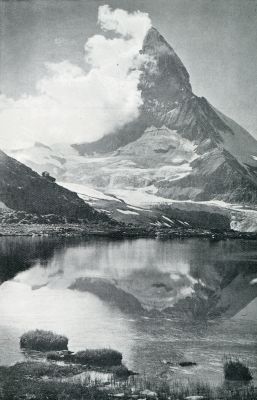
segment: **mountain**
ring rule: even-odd
[[[148,62],[143,65],[139,85],[143,102],[138,118],[116,131],[95,142],[89,143],[69,145],[60,144],[49,147],[37,142],[33,147],[10,152],[9,154],[39,172],[47,170],[60,181],[84,185],[119,196],[124,192],[159,196],[161,202],[165,199],[203,201],[221,200],[225,202],[254,205],[257,200],[257,142],[247,131],[212,106],[205,98],[197,96],[193,93],[188,72],[176,53],[156,29],[151,28],[146,35],[141,52],[147,55]]]
[[[245,202],[254,203],[257,199],[257,142],[248,132],[213,107],[205,98],[196,96],[192,91],[189,75],[185,67],[175,52],[156,29],[152,28],[148,31],[143,44],[142,53],[146,54],[151,57],[152,61],[143,67],[139,87],[142,93],[143,104],[138,119],[116,132],[92,143],[73,146],[82,154],[105,153],[117,150],[121,151],[125,160],[128,156],[124,150],[129,144],[130,156],[138,149],[138,145],[145,139],[144,145],[148,158],[149,164],[157,165],[151,154],[152,144],[152,137],[156,135],[162,141],[160,136],[164,129],[167,134],[166,143],[170,141],[171,147],[166,146],[154,149],[161,159],[164,153],[168,156],[164,164],[168,167],[178,163],[177,158],[178,147],[189,144],[194,147],[192,157],[188,159],[181,156],[180,163],[188,166],[184,176],[153,178],[153,182],[144,182],[145,185],[153,184],[158,190],[159,195],[171,198],[180,199],[207,200],[215,198],[233,202]],[[173,140],[175,134],[178,138],[178,146],[174,147]],[[150,127],[153,135],[148,135]]]
[[[0,151],[0,201],[4,207],[12,210],[23,211],[33,214],[41,215],[56,214],[54,215],[65,217],[68,221],[72,221],[80,219],[87,220],[108,220],[106,216],[101,214],[88,205],[74,193],[39,175],[28,167],[8,156],[4,152]]]

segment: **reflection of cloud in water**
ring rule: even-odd
[[[12,329],[18,329],[20,334],[31,329],[49,329],[59,333],[65,334],[69,339],[69,348],[72,350],[78,350],[88,348],[111,347],[122,351],[128,361],[130,355],[128,338],[132,333],[129,322],[122,318],[122,314],[117,310],[113,310],[93,295],[88,293],[81,293],[66,289],[52,290],[45,287],[38,290],[34,291],[28,285],[15,282],[5,282],[0,288],[0,304],[1,326],[5,326]]]
[[[68,247],[61,252],[56,253],[52,260],[49,261],[47,265],[49,271],[68,270],[68,274],[76,273],[76,276],[81,276],[81,274],[86,273],[90,275],[90,270],[95,276],[98,272],[102,276],[117,278],[128,274],[133,270],[137,270],[151,267],[158,270],[173,272],[174,274],[181,273],[189,274],[189,265],[185,248],[181,249],[179,245],[167,247],[165,244],[154,240],[148,240],[143,239],[135,241],[124,241],[120,242],[116,241],[111,242],[105,241],[94,241],[84,242],[82,246]]]

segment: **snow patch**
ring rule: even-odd
[[[177,220],[178,222],[184,226],[185,224],[183,221],[179,220]]]
[[[179,281],[181,277],[179,273],[177,272],[174,272],[170,273],[170,278],[175,281]]]
[[[136,189],[117,189],[110,191],[114,194],[127,203],[131,204],[136,207],[152,207],[160,205],[188,204],[197,205],[210,206],[210,211],[213,206],[220,209],[221,212],[225,211],[231,215],[231,222],[230,226],[232,230],[243,232],[257,232],[257,210],[244,208],[238,204],[227,203],[224,201],[215,200],[205,201],[181,200],[173,200],[158,196],[154,194],[155,190],[154,186],[147,187]],[[187,226],[191,225],[187,222],[185,222],[181,223]]]
[[[145,206],[149,206],[162,203],[171,204],[172,200],[162,198],[146,192],[146,189],[131,190],[121,189],[117,189],[109,191],[115,195],[116,195],[127,203],[131,204],[134,206],[144,207]]]
[[[134,210],[142,211],[142,208],[140,208],[128,205],[127,208]]]
[[[194,292],[194,289],[193,288],[189,286],[190,287],[185,287],[181,289],[180,294],[185,297],[191,296]]]
[[[123,214],[130,215],[138,215],[140,214],[134,211],[125,210],[117,209],[117,211]]]
[[[86,196],[91,198],[102,199],[102,200],[117,201],[121,202],[121,201],[117,199],[107,195],[99,191],[87,186],[73,183],[62,182],[58,182],[59,185],[65,188],[78,194],[79,197]]]
[[[165,216],[163,216],[161,217],[172,224],[174,224],[174,221],[173,221],[169,218]]]

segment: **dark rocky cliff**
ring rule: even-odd
[[[88,205],[74,193],[39,175],[28,167],[8,156],[4,152],[0,151],[0,201],[4,203],[8,208],[15,210],[20,210],[39,215],[54,214],[62,216],[70,220],[76,220],[80,219],[89,221],[96,220],[109,220],[106,216],[101,214]]]

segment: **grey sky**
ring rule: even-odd
[[[0,89],[3,94],[17,98],[24,93],[34,93],[37,81],[45,74],[44,61],[56,62],[66,59],[83,66],[84,45],[88,37],[96,33],[99,29],[96,24],[98,6],[104,4],[125,9],[129,11],[139,10],[149,13],[153,24],[164,36],[173,47],[189,71],[194,92],[207,98],[213,105],[245,127],[257,138],[257,0],[114,0],[104,1],[92,0],[10,0],[0,1],[1,13]]]

